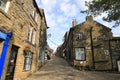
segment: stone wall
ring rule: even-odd
[[[71,28],[70,33],[68,33],[73,35],[68,35],[70,36],[68,37],[73,36],[73,40],[72,44],[69,40],[69,39],[72,40],[69,37],[68,40],[67,44],[70,44],[71,43],[73,48],[73,52],[68,53],[72,55],[72,58],[75,58],[75,48],[79,48],[83,47],[85,48],[85,52],[86,58],[85,60],[75,61],[74,61],[75,63],[74,64],[79,66],[80,65],[86,67],[88,67],[92,69],[94,64],[95,71],[96,70],[108,70],[112,69],[111,63],[111,59],[109,49],[110,45],[109,47],[109,39],[113,38],[112,37],[112,34],[111,29],[93,20],[91,16],[87,16],[86,21]],[[82,39],[77,40],[76,35],[76,33],[82,33]],[[92,51],[92,46],[93,48],[93,52]],[[79,63],[82,61],[82,64]],[[94,56],[94,60],[93,62],[93,58]],[[91,42],[91,40],[92,41],[92,45]],[[92,40],[91,39],[92,37]],[[93,53],[94,52],[94,55]]]
[[[14,75],[14,80],[21,80],[21,79],[26,77],[35,71],[36,71],[37,67],[36,64],[37,66],[37,59],[39,48],[39,41],[40,35],[39,37],[40,32],[41,18],[41,17],[38,7],[34,1],[35,0],[11,0],[10,2],[10,6],[8,11],[7,14],[4,10],[0,9],[0,27],[1,27],[5,26],[6,28],[5,30],[8,32],[12,32],[13,34],[11,41],[11,44],[9,45],[14,45],[18,47],[19,47],[17,58],[15,70]],[[26,46],[27,46],[29,45],[31,50],[33,54],[31,70],[27,71],[24,71],[23,69],[25,57],[23,54],[23,50],[24,50]],[[28,38],[29,28],[30,24],[36,32],[35,44],[30,44],[32,43],[28,42]],[[6,72],[8,64],[10,52],[8,52],[5,65],[4,71],[3,75],[6,75]],[[32,15],[33,11],[34,10],[36,16],[36,12],[38,16],[37,18],[37,22],[35,19]],[[5,77],[6,76],[3,76],[3,80]],[[34,9],[33,7],[34,5]],[[9,30],[6,30],[7,29]]]

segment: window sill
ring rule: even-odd
[[[23,70],[23,72],[27,72],[31,70]]]
[[[9,19],[11,19],[10,15],[7,14],[4,10],[0,8],[0,13],[1,13],[7,17]]]

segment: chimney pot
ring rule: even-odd
[[[76,19],[73,19],[72,24],[73,27],[79,24],[77,22]]]
[[[93,21],[93,17],[91,15],[86,17],[86,21]]]

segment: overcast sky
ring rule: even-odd
[[[80,13],[81,10],[84,10],[88,8],[86,7],[85,6],[85,1],[90,1],[88,0],[36,0],[37,3],[39,7],[44,9],[46,19],[48,27],[50,27],[47,31],[48,34],[51,34],[51,37],[48,37],[48,44],[51,48],[55,50],[58,46],[59,45],[63,43],[63,41],[62,40],[65,33],[65,32],[69,30],[72,25],[72,20],[75,19],[76,19],[77,22],[80,23],[84,21],[85,21],[85,17],[88,15]],[[103,16],[105,16],[105,14],[102,15],[97,17],[93,19],[96,20],[98,22],[111,28],[113,24],[114,23],[109,23],[102,21],[102,17]],[[119,36],[120,34],[120,27],[116,27],[118,28],[112,28],[113,35],[115,36]]]

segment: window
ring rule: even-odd
[[[35,44],[36,32],[36,30],[31,26],[29,26],[28,39],[29,42],[33,44]]]
[[[32,53],[28,51],[29,52],[26,52],[24,63],[24,70],[30,70],[31,69],[32,61]]]
[[[31,14],[34,19],[35,17],[35,8],[33,4],[32,7]]]
[[[75,48],[75,59],[78,60],[85,60],[85,48]]]
[[[38,19],[38,13],[36,13],[35,18],[36,23]]]
[[[1,7],[4,11],[5,9],[5,5],[6,7],[5,2],[4,0],[0,0],[0,9]]]
[[[76,40],[81,40],[83,38],[83,34],[81,33],[76,33]]]
[[[10,0],[0,0],[0,8],[4,10],[6,12],[7,12],[10,4]]]
[[[28,41],[31,42],[32,40],[32,34],[33,30],[32,26],[29,26],[28,38]]]
[[[104,52],[106,56],[109,55],[109,51],[108,50],[104,50]]]
[[[107,36],[105,35],[103,35],[102,39],[104,40],[108,40]]]
[[[35,44],[36,32],[37,31],[33,30],[32,40],[32,44]]]

